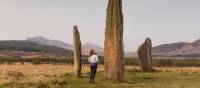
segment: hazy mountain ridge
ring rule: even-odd
[[[168,44],[164,44],[157,46],[153,47],[152,50],[152,55],[155,56],[194,56],[199,55],[200,57],[200,39],[198,40],[197,40],[191,43],[185,42],[181,42]],[[72,45],[61,41],[48,39],[41,36],[36,36],[38,37],[27,38],[27,40],[34,42],[38,42],[36,43],[47,45],[60,47],[61,48],[73,50],[73,46]],[[86,44],[82,44],[82,51],[83,55],[88,55],[90,50],[91,49],[95,49],[98,53],[99,55],[103,55],[103,53],[104,49],[102,47],[95,44],[89,43],[84,43]],[[125,55],[127,57],[137,57],[137,53],[135,52],[126,52]]]
[[[58,47],[54,46],[50,46],[36,43],[34,42],[23,40],[11,40],[9,41],[0,41],[0,47],[1,55],[3,54],[5,55],[6,53],[5,52],[12,54],[15,54],[13,53],[20,54],[25,54],[23,55],[27,54],[25,55],[32,53],[30,54],[34,53],[40,54],[39,53],[43,54],[41,53],[45,54],[43,53],[54,55],[72,56],[73,52],[70,50],[65,49]],[[18,52],[20,53],[16,53],[17,52]]]
[[[72,48],[73,50],[72,45],[69,44],[58,40],[53,40],[45,38],[41,36],[37,36],[35,37],[30,37],[26,39],[26,40],[39,43],[40,44],[48,45],[52,46],[56,46],[62,48],[72,50]]]
[[[200,56],[200,39],[198,40],[197,40],[191,43],[185,42],[176,43],[168,44],[164,44],[159,46],[153,47],[153,48],[152,52],[154,56]]]
[[[40,36],[36,36],[36,37],[27,38],[26,40],[34,42],[41,44],[47,45],[60,47],[61,48],[73,50],[73,46],[72,45],[58,40],[54,40],[48,39],[44,37]],[[89,51],[92,49],[95,49],[99,55],[103,56],[104,52],[104,48],[98,45],[91,43],[87,42],[89,43],[86,43],[82,44],[82,54],[85,55],[89,55]],[[124,54],[126,55],[124,56],[129,57],[136,57],[136,53],[128,52]]]
[[[172,53],[172,51],[176,51],[176,50],[180,49],[187,44],[189,44],[184,42],[180,42],[178,43],[165,44],[154,47],[153,46],[152,53],[154,55],[163,55]]]
[[[41,44],[52,46],[55,46],[66,49],[73,50],[73,46],[72,45],[58,40],[54,40],[48,39],[44,37],[40,36],[35,36],[37,37],[31,37],[26,39],[26,40],[34,42]],[[88,55],[90,50],[91,49],[95,49],[98,53],[99,55],[103,55],[103,48],[102,47],[95,44],[89,43],[84,43],[86,44],[82,44],[82,54],[84,55]]]
[[[86,43],[82,45],[82,51],[83,55],[89,55],[89,53],[91,49],[95,49],[99,55],[103,56],[103,53],[104,49],[100,46],[90,43]]]

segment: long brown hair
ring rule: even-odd
[[[92,57],[90,56],[95,55],[95,51],[92,49],[91,48],[89,56]]]

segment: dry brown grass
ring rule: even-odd
[[[0,65],[0,84],[3,84],[13,82],[13,80],[20,81],[22,83],[37,83],[41,81],[45,80],[53,76],[59,76],[68,73],[72,73],[73,71],[73,66],[71,65],[66,64],[58,65],[44,64],[38,65],[26,64],[22,65],[18,64],[14,65],[8,65],[4,64],[6,65]],[[88,73],[89,71],[88,65],[84,65],[83,68],[83,73]],[[99,71],[103,71],[103,67],[101,65],[98,70]]]
[[[73,71],[73,67],[70,65],[45,65],[47,64],[41,65],[34,65],[30,64],[20,65],[16,64],[18,65],[0,65],[0,84],[7,83],[8,83],[13,80],[12,78],[18,79],[19,77],[23,77],[23,81],[26,82],[37,83],[38,81],[42,81],[42,80],[51,76],[58,76],[65,73],[69,73]]]
[[[169,72],[184,73],[200,73],[200,67],[153,67],[156,71],[163,72]],[[136,66],[126,66],[126,70],[128,71],[132,71],[136,72],[140,71],[140,68]]]
[[[38,83],[38,82],[46,80],[50,80],[49,78],[55,77],[68,73],[72,73],[73,71],[73,66],[71,65],[66,64],[58,65],[45,64],[37,65],[27,64],[23,65],[18,64],[14,65],[0,65],[0,84],[11,83],[14,81],[16,81],[20,83]],[[200,68],[196,67],[186,67],[182,68],[178,67],[165,67],[157,68],[159,67],[154,67],[157,71],[166,72],[170,72],[187,73],[200,73]],[[129,71],[136,72],[140,71],[139,67],[131,66],[126,66],[126,71]],[[88,73],[89,71],[89,67],[88,65],[84,65],[83,68],[83,73]],[[101,64],[97,70],[102,72],[104,68]]]
[[[164,72],[172,72],[185,73],[200,73],[200,67],[182,67],[184,68],[180,67],[159,67],[161,68],[156,68],[156,70]]]

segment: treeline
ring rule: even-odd
[[[73,57],[63,58],[25,58],[27,59],[19,58],[10,58],[0,57],[0,64],[15,64],[17,62],[22,64],[26,63],[39,64],[73,64]],[[173,67],[178,66],[178,67],[191,66],[196,67],[200,67],[200,58],[188,58],[188,57],[185,59],[167,58],[154,58],[152,62],[153,64],[153,66],[163,67],[164,66],[171,67],[169,66]],[[139,62],[138,58],[125,58],[125,64],[129,66],[139,66]],[[83,59],[82,62],[84,64],[89,64],[88,61],[88,56],[83,56],[82,59]],[[101,55],[99,58],[99,64],[104,64],[104,59]]]
[[[15,51],[19,51],[34,52],[40,52],[45,53],[56,54],[68,56],[70,56],[74,53],[70,50],[67,50],[59,47],[53,46],[44,45],[40,44],[34,42],[21,40],[20,42],[20,40],[16,41],[17,40],[13,41],[15,40],[11,41],[0,41],[0,50]]]
[[[17,57],[19,58],[11,57],[0,57],[0,64],[12,64],[19,63],[23,64],[25,63],[40,64],[73,64],[74,62],[73,57],[63,58],[23,58]],[[83,56],[82,59],[83,59],[82,62],[84,64],[89,64],[88,61],[88,56]],[[103,57],[100,56],[99,59],[99,64],[104,64]]]
[[[71,58],[58,58],[60,59],[54,58],[24,58],[26,59],[20,58],[0,58],[0,64],[12,64],[19,63],[24,64],[25,63],[40,64],[52,64],[67,63],[72,64],[73,63]]]
[[[165,66],[170,67],[185,67],[187,66],[200,67],[200,58],[192,58],[186,57],[188,58],[180,59],[175,58],[171,57],[173,58],[154,58],[152,61],[153,66],[161,67]],[[137,66],[139,66],[139,62],[138,58],[126,58],[126,65]]]

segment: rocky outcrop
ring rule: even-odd
[[[78,29],[78,27],[76,26],[74,26],[73,33],[73,42],[74,56],[74,70],[75,74],[78,78],[81,77],[82,64],[81,57],[82,56],[81,53],[81,46],[80,35]]]
[[[151,54],[152,50],[152,46],[151,39],[150,38],[146,38],[145,42],[141,45],[139,46],[138,51],[138,55],[140,62],[140,64],[142,72],[151,72],[152,70],[152,55]]]
[[[106,28],[105,33],[104,53],[105,69],[105,78],[109,78],[116,79],[120,81],[124,79],[124,71],[125,67],[124,56],[123,36],[123,22],[122,5],[122,0],[109,0],[107,10]]]

